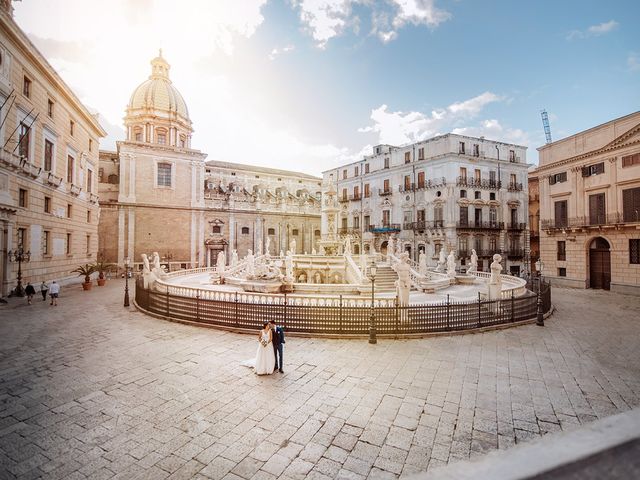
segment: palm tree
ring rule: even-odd
[[[87,264],[80,266],[70,272],[73,273],[78,273],[80,277],[81,276],[84,276],[85,283],[90,283],[91,281],[90,275],[96,271],[95,266],[91,264]]]
[[[104,279],[104,273],[106,272],[115,270],[117,266],[113,263],[106,262],[102,260],[100,260],[94,264],[94,271],[100,272],[98,278],[100,279]]]

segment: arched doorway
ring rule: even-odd
[[[597,237],[590,242],[589,249],[589,288],[610,290],[611,271],[610,252],[610,246],[608,241],[601,237]]]
[[[387,253],[388,241],[383,241],[380,248],[380,252],[381,254],[386,255]]]

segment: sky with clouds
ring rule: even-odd
[[[370,153],[372,146],[383,142],[400,146],[449,131],[527,145],[529,163],[537,163],[536,148],[545,142],[539,110],[548,109],[554,140],[640,109],[640,2],[633,0],[596,1],[584,0],[517,2],[510,0],[220,0],[111,0],[107,3],[97,0],[26,0],[14,3],[16,21],[88,107],[98,112],[109,137],[101,141],[101,148],[114,149],[116,140],[123,139],[122,118],[132,90],[150,75],[150,61],[161,47],[171,66],[171,78],[186,100],[195,129],[192,144],[213,159],[290,169],[314,174]]]

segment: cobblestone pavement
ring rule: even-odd
[[[22,298],[0,307],[0,478],[208,478],[393,478],[511,445],[550,432],[566,429],[640,405],[640,299],[598,291],[554,289],[556,310],[544,328],[533,325],[484,333],[401,341],[383,340],[373,347],[364,340],[331,340],[288,337],[285,352],[285,373],[259,378],[240,363],[255,354],[255,337],[165,322],[122,307],[122,280],[113,280],[105,287],[82,293],[79,287],[66,287],[57,308],[39,300],[29,307]]]

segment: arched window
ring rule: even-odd
[[[317,229],[314,231],[314,235],[317,237],[321,236],[321,231]]]
[[[138,127],[135,127],[133,131],[133,139],[138,142],[142,142],[143,140],[143,132],[142,128]]]
[[[167,132],[165,129],[159,128],[157,129],[156,130],[156,143],[160,144],[161,145],[165,145],[167,142]]]

